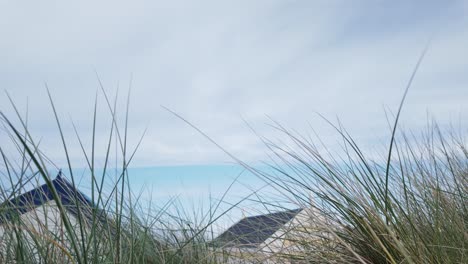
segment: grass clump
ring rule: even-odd
[[[203,212],[203,221],[198,221],[187,214],[181,214],[182,210],[175,200],[170,202],[161,208],[149,208],[143,207],[139,197],[130,190],[128,168],[142,139],[132,151],[127,145],[128,103],[124,126],[119,126],[117,120],[117,98],[112,103],[104,92],[105,101],[110,113],[111,120],[103,160],[97,161],[96,130],[98,123],[98,101],[96,96],[91,137],[91,147],[86,149],[81,136],[75,131],[86,165],[84,181],[89,192],[89,196],[70,190],[79,188],[69,152],[69,143],[66,139],[60,121],[58,112],[49,93],[50,101],[68,166],[63,172],[41,151],[40,142],[36,141],[28,126],[27,116],[21,116],[13,101],[12,106],[16,113],[16,122],[0,110],[0,122],[2,126],[2,136],[10,141],[3,141],[0,147],[1,159],[0,214],[0,263],[216,263],[217,259],[209,250],[206,241],[210,235],[208,229],[218,211]],[[21,194],[41,185],[44,187],[31,198],[20,198]],[[57,183],[56,173],[70,186],[67,198],[63,197],[64,187]],[[46,201],[45,206],[36,208],[35,203]],[[115,164],[110,163],[115,156]]]
[[[228,211],[217,212],[226,193],[217,204],[210,205],[208,212],[186,212],[175,200],[160,208],[143,208],[139,199],[130,189],[128,168],[141,141],[130,151],[127,144],[128,102],[124,127],[118,126],[116,114],[116,99],[112,104],[104,92],[111,119],[103,163],[97,170],[96,150],[97,99],[94,107],[91,149],[86,151],[81,137],[74,129],[86,163],[89,182],[90,197],[82,198],[79,193],[71,192],[73,199],[64,201],[53,177],[59,168],[50,169],[54,164],[41,150],[28,129],[27,118],[23,117],[12,103],[18,119],[17,123],[0,111],[0,123],[16,154],[8,153],[0,146],[2,179],[0,193],[2,201],[15,201],[26,189],[45,183],[50,201],[43,211],[37,211],[25,217],[12,213],[8,203],[3,203],[0,209],[0,263],[229,263],[233,261],[232,251],[237,262],[306,263],[467,263],[468,229],[467,201],[468,195],[468,154],[465,134],[456,134],[453,129],[446,131],[433,124],[420,136],[409,135],[396,130],[401,105],[391,134],[390,149],[376,155],[366,153],[341,125],[333,125],[342,143],[342,152],[334,152],[306,137],[298,134],[277,123],[272,126],[288,138],[280,143],[261,138],[272,153],[271,171],[254,168],[231,155],[240,165],[269,184],[279,196],[284,194],[298,206],[304,209],[277,239],[281,241],[279,250],[249,249],[249,253],[238,249],[231,251],[213,248],[213,223]],[[65,172],[71,186],[76,187],[75,177],[65,138],[52,98],[51,103],[68,166]],[[266,208],[278,203],[255,192],[258,202]],[[110,160],[114,154],[117,164],[111,169]],[[274,238],[269,244],[278,245]],[[19,205],[14,210],[23,210]],[[114,184],[107,185],[112,178]],[[236,207],[238,202],[227,209]]]
[[[468,232],[468,218],[466,205],[468,196],[468,153],[463,137],[451,132],[443,133],[435,124],[425,136],[411,138],[404,134],[396,138],[394,143],[395,151],[387,170],[385,154],[381,159],[368,157],[346,131],[337,127],[337,131],[343,139],[343,152],[339,154],[321,150],[310,141],[278,125],[277,128],[287,136],[292,144],[287,146],[265,141],[276,158],[273,166],[275,173],[255,172],[277,189],[289,194],[299,202],[315,209],[321,220],[316,222],[316,229],[308,233],[312,238],[316,234],[320,234],[320,240],[307,241],[306,239],[295,241],[303,249],[296,255],[306,262],[351,263],[467,263]],[[306,194],[313,194],[315,204],[309,204]],[[388,180],[388,191],[385,185]]]

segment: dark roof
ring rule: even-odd
[[[78,190],[60,174],[51,182],[56,191],[60,199],[62,204],[66,209],[70,213],[76,217],[78,216],[78,209],[85,218],[90,222],[93,218],[93,209],[99,213],[96,214],[101,221],[107,219],[102,210],[98,209],[89,198]],[[51,188],[46,184],[45,184],[13,198],[5,202],[0,205],[0,223],[13,219],[15,216],[23,214],[36,208],[50,201],[54,200]]]
[[[297,209],[279,212],[255,216],[244,218],[232,226],[214,240],[214,244],[217,246],[253,247],[257,247],[259,245],[271,236],[299,213],[303,209]]]

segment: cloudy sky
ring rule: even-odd
[[[356,139],[365,146],[387,141],[389,132],[384,111],[395,112],[407,82],[419,56],[430,38],[431,44],[409,93],[402,115],[402,125],[409,129],[419,130],[427,123],[428,117],[435,118],[442,124],[466,122],[468,110],[468,5],[466,1],[374,1],[292,0],[224,1],[0,1],[0,84],[11,96],[21,111],[25,111],[28,104],[30,128],[49,157],[62,167],[65,161],[44,83],[49,86],[69,141],[74,167],[85,166],[71,126],[72,119],[88,147],[90,142],[94,97],[98,90],[99,113],[98,140],[101,144],[98,156],[103,157],[110,117],[96,76],[97,72],[111,98],[119,91],[118,112],[121,121],[124,117],[126,96],[131,78],[130,120],[129,124],[130,145],[135,145],[144,129],[149,129],[132,165],[138,167],[226,164],[233,161],[193,129],[160,106],[168,107],[192,122],[229,151],[244,160],[255,163],[266,158],[262,144],[244,122],[250,123],[262,135],[274,137],[267,116],[301,133],[317,131],[332,148],[338,139],[317,115],[319,113],[331,119],[338,118]],[[4,92],[0,96],[0,107],[9,117],[13,113]],[[8,141],[4,133],[0,133],[0,141]]]

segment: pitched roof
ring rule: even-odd
[[[98,210],[98,218],[102,221],[106,219],[106,218],[103,212],[95,206],[89,198],[78,190],[60,174],[52,181],[53,188],[54,187],[60,199],[62,204],[66,209],[70,213],[76,217],[78,216],[78,209],[85,218],[90,222],[93,218],[93,209]],[[51,187],[50,189],[46,183],[34,189],[15,197],[10,200],[6,201],[0,205],[0,224],[9,221],[17,215],[21,215],[49,202],[54,200]]]
[[[296,216],[302,209],[297,209],[261,215],[244,218],[235,224],[215,239],[214,244],[222,246],[231,246],[248,248],[251,247],[256,247],[270,237],[277,231]]]

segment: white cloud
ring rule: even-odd
[[[247,160],[264,159],[262,146],[242,121],[241,116],[251,123],[263,134],[274,135],[262,122],[267,122],[266,114],[299,131],[306,131],[310,124],[330,142],[328,131],[313,112],[319,112],[330,118],[339,116],[345,126],[363,142],[373,142],[386,136],[387,130],[383,106],[395,109],[414,65],[429,36],[435,31],[433,43],[410,92],[403,114],[404,120],[412,128],[424,124],[427,109],[444,122],[467,111],[468,81],[465,72],[468,65],[466,47],[468,43],[466,7],[463,1],[440,4],[435,2],[377,1],[313,1],[236,1],[228,3],[217,1],[110,1],[65,3],[53,1],[27,4],[13,1],[0,3],[0,82],[24,109],[25,96],[29,96],[31,125],[37,135],[43,136],[43,146],[55,161],[64,162],[43,82],[47,81],[63,118],[67,135],[74,136],[67,119],[70,114],[77,123],[81,133],[90,134],[93,102],[98,83],[94,75],[94,68],[98,71],[109,93],[114,94],[118,82],[122,99],[128,85],[130,73],[134,74],[130,122],[131,143],[135,144],[144,127],[149,124],[148,134],[136,157],[135,166],[181,163],[213,163],[229,161],[228,157],[186,125],[159,106],[164,105],[183,115],[232,152]],[[99,125],[98,142],[104,147],[108,122]],[[1,110],[10,113],[6,96],[0,95]],[[101,95],[99,116],[108,116]],[[119,102],[120,118],[124,114],[125,99]],[[75,144],[74,159],[79,160],[79,146]]]

